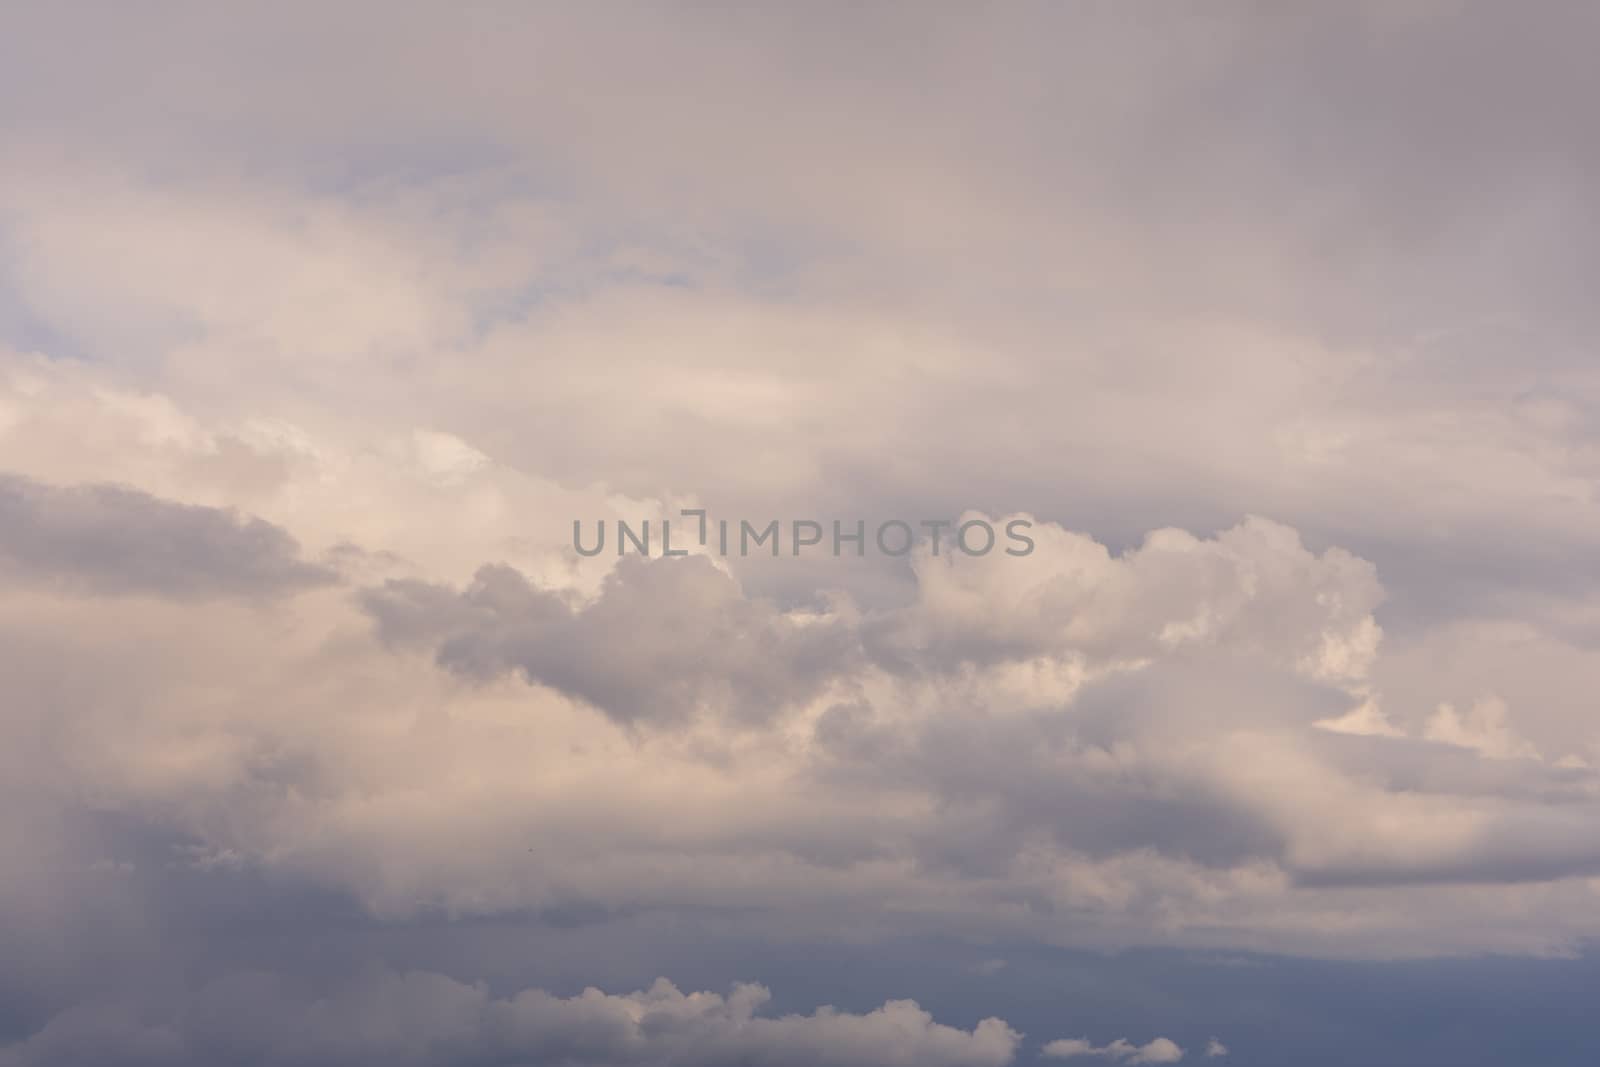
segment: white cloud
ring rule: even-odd
[[[1170,1039],[1159,1037],[1141,1046],[1136,1046],[1124,1039],[1118,1039],[1104,1046],[1095,1046],[1087,1039],[1056,1039],[1043,1046],[1042,1053],[1045,1057],[1063,1059],[1082,1057],[1097,1057],[1128,1064],[1162,1064],[1179,1062],[1184,1056],[1184,1051]]]
[[[705,1067],[849,1067],[867,1063],[891,1067],[1003,1067],[1012,1062],[1020,1037],[999,1019],[987,1018],[968,1031],[941,1024],[912,1001],[892,1001],[869,1013],[854,1014],[823,1007],[808,1015],[761,1015],[770,994],[761,985],[736,985],[729,994],[682,992],[664,978],[640,993],[608,994],[592,988],[566,999],[535,988],[496,998],[483,987],[427,972],[376,972],[323,998],[311,998],[276,976],[246,973],[214,982],[171,1020],[151,1021],[116,1003],[90,1003],[62,1013],[25,1041],[0,1048],[0,1067],[50,1067],[86,1061],[203,1064],[228,1061],[326,1065],[383,1063],[419,1067],[476,1061],[560,1063],[576,1067],[677,1064]]]
[[[1464,715],[1449,703],[1441,704],[1424,724],[1423,738],[1471,749],[1490,759],[1540,759],[1539,751],[1530,743],[1516,734],[1509,723],[1509,709],[1502,699],[1491,696],[1476,702]]]

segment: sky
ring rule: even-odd
[[[1192,4],[97,3],[0,0],[0,1066],[985,1067],[1216,1062],[1244,1067],[1578,1067],[1600,1056],[1587,990],[1600,983],[1600,369],[1594,287],[1600,271],[1600,9],[1581,3]],[[682,540],[701,511],[713,522],[780,523],[778,552]],[[866,527],[863,551],[793,550],[795,522]],[[686,555],[617,553],[618,523],[670,529]],[[994,552],[961,552],[950,531],[980,521],[1003,533]],[[918,534],[908,554],[879,551],[871,532],[896,519]],[[1005,553],[1007,523],[1023,523],[1033,549]]]

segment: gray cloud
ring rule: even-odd
[[[0,473],[0,572],[23,584],[44,584],[92,594],[145,594],[182,599],[222,596],[266,596],[329,583],[336,577],[331,569],[301,560],[297,542],[279,526],[229,511],[164,500],[136,489],[104,485],[61,487]]]
[[[1262,810],[1232,794],[1209,768],[1165,759],[1178,736],[1233,728],[1248,716],[1297,714],[1289,709],[1328,700],[1328,708],[1341,706],[1313,687],[1254,671],[1233,673],[1178,668],[1144,673],[1090,687],[1068,706],[997,715],[968,705],[908,727],[875,719],[870,708],[834,707],[817,726],[823,761],[817,772],[822,785],[923,790],[940,814],[913,834],[922,862],[974,876],[1004,876],[1021,853],[1043,841],[1088,857],[1105,858],[1144,849],[1208,866],[1225,867],[1284,855],[1286,836]],[[1169,731],[1151,728],[1152,722],[1191,720]]]
[[[855,661],[854,635],[835,621],[799,622],[767,602],[742,596],[733,580],[700,557],[650,561],[633,557],[620,562],[593,603],[575,607],[561,596],[534,586],[512,568],[492,565],[479,570],[471,586],[459,591],[416,581],[393,581],[363,594],[363,603],[388,643],[434,647],[439,664],[456,673],[481,680],[514,671],[588,702],[624,724],[682,721],[703,707],[728,712],[737,719],[760,721],[812,695]]]

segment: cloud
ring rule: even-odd
[[[1358,658],[1324,654],[1367,630],[1378,591],[1367,566],[1331,550],[1312,554],[1290,529],[1254,520],[1208,539],[1169,531],[1121,554],[1045,523],[1038,534],[1097,561],[1064,590],[1060,567],[933,576],[903,604],[862,609],[842,594],[820,609],[787,607],[748,593],[706,559],[622,560],[590,592],[495,565],[465,586],[406,578],[349,592],[319,588],[275,601],[269,619],[248,603],[57,598],[37,591],[0,600],[10,732],[33,739],[11,753],[11,778],[70,815],[90,782],[97,803],[137,814],[232,868],[349,896],[390,921],[409,924],[428,914],[586,916],[593,925],[686,909],[739,937],[835,937],[841,912],[858,937],[959,932],[1097,946],[1266,944],[1340,955],[1449,951],[1479,943],[1548,952],[1589,927],[1579,878],[1594,869],[1592,772],[1530,760],[1494,761],[1405,734],[1354,738],[1314,726],[1340,710],[1381,700]],[[867,634],[943,631],[964,644],[984,629],[959,605],[991,599],[1023,605],[1060,598],[1086,620],[1033,645],[968,659],[862,654]],[[50,826],[16,809],[18,840],[39,851]],[[1174,618],[1207,620],[1167,642],[1149,638]],[[1486,888],[1518,893],[1531,903],[1511,917]],[[1427,916],[1400,900],[1400,887],[1430,893]],[[1363,893],[1360,923],[1333,922]],[[1171,583],[1142,577],[1156,559]],[[218,702],[248,677],[248,697]]]
[[[1208,539],[1172,528],[1149,532],[1138,546],[1118,556],[1091,538],[1050,523],[1035,526],[1036,552],[1020,560],[992,555],[969,561],[926,549],[916,556],[917,601],[910,609],[890,615],[874,637],[879,652],[889,663],[910,659],[931,667],[1073,655],[1101,664],[1142,660],[1198,647],[1248,650],[1321,681],[1355,683],[1367,675],[1381,635],[1372,614],[1384,596],[1372,564],[1335,547],[1319,554],[1307,550],[1292,527],[1251,516]]]
[[[374,972],[323,997],[314,997],[276,975],[242,974],[214,981],[170,1019],[148,1019],[124,1004],[87,1004],[62,1013],[26,1040],[0,1049],[2,1067],[46,1067],[85,1062],[200,1064],[358,1065],[377,1062],[415,1067],[499,1063],[558,1063],[574,1067],[856,1067],[863,1064],[912,1067],[1004,1067],[1012,1061],[1021,1036],[999,1019],[987,1018],[968,1031],[942,1024],[912,1001],[891,1001],[874,1011],[858,1015],[823,1007],[809,1015],[762,1015],[770,994],[761,985],[736,985],[728,995],[706,992],[685,994],[664,978],[640,993],[608,994],[592,988],[567,999],[533,988],[503,998],[438,973]]]
[[[697,988],[721,987],[740,952],[840,941],[891,948],[921,937],[1013,961],[981,984],[995,995],[1026,973],[1029,945],[1198,947],[1356,957],[1577,951],[1598,936],[1600,741],[1589,706],[1600,682],[1597,330],[1593,9],[1359,3],[1266,20],[1224,11],[1153,32],[1145,14],[1059,5],[953,8],[916,25],[889,8],[707,11],[404,8],[358,1],[331,12],[300,5],[19,10],[0,53],[0,641],[0,845],[0,952],[0,1023],[103,993],[234,968],[246,925],[301,943],[351,936],[363,952],[463,974],[497,952],[561,970],[564,992],[635,962],[619,989],[692,962]],[[577,561],[565,547],[572,520],[657,519],[682,505],[753,517],[1032,515],[1040,545],[1029,559]],[[199,1040],[192,1017],[107,1004],[71,1028],[126,1036],[124,1055],[158,1060]],[[327,983],[308,953],[280,993],[303,1020]],[[235,894],[260,882],[288,901],[266,923]],[[553,982],[501,976],[485,1003]]]
[[[1184,1058],[1185,1052],[1170,1039],[1159,1037],[1142,1046],[1136,1046],[1123,1039],[1118,1039],[1105,1046],[1096,1047],[1086,1039],[1056,1039],[1043,1046],[1042,1053],[1045,1057],[1064,1059],[1082,1057],[1097,1057],[1128,1064],[1158,1064],[1175,1063]]]
[[[400,646],[421,644],[433,648],[440,666],[467,677],[485,680],[512,671],[586,701],[624,724],[683,721],[705,707],[729,713],[738,720],[761,721],[811,696],[855,661],[854,637],[834,618],[784,613],[768,602],[744,597],[733,580],[703,557],[647,561],[633,556],[620,562],[592,603],[577,606],[532,585],[517,571],[500,565],[481,568],[470,586],[459,592],[427,583],[395,581],[364,593],[363,601],[384,640]]]
[[[1508,708],[1504,701],[1492,696],[1477,702],[1464,716],[1448,703],[1440,705],[1424,724],[1423,738],[1471,749],[1490,759],[1539,759],[1539,752],[1531,743],[1516,735],[1508,721]]]
[[[327,584],[336,579],[333,570],[301,560],[297,543],[286,531],[265,521],[224,510],[163,500],[131,488],[101,485],[67,487],[50,485],[13,475],[0,475],[0,568],[16,581],[54,586],[92,595],[151,595],[181,599],[227,596],[270,596]]]

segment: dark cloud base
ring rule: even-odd
[[[198,599],[223,596],[274,596],[332,582],[337,577],[331,569],[302,560],[297,542],[283,529],[265,521],[226,510],[165,500],[136,489],[111,485],[58,486],[0,472],[0,577],[22,585],[34,584],[97,595],[148,595],[178,599]]]

